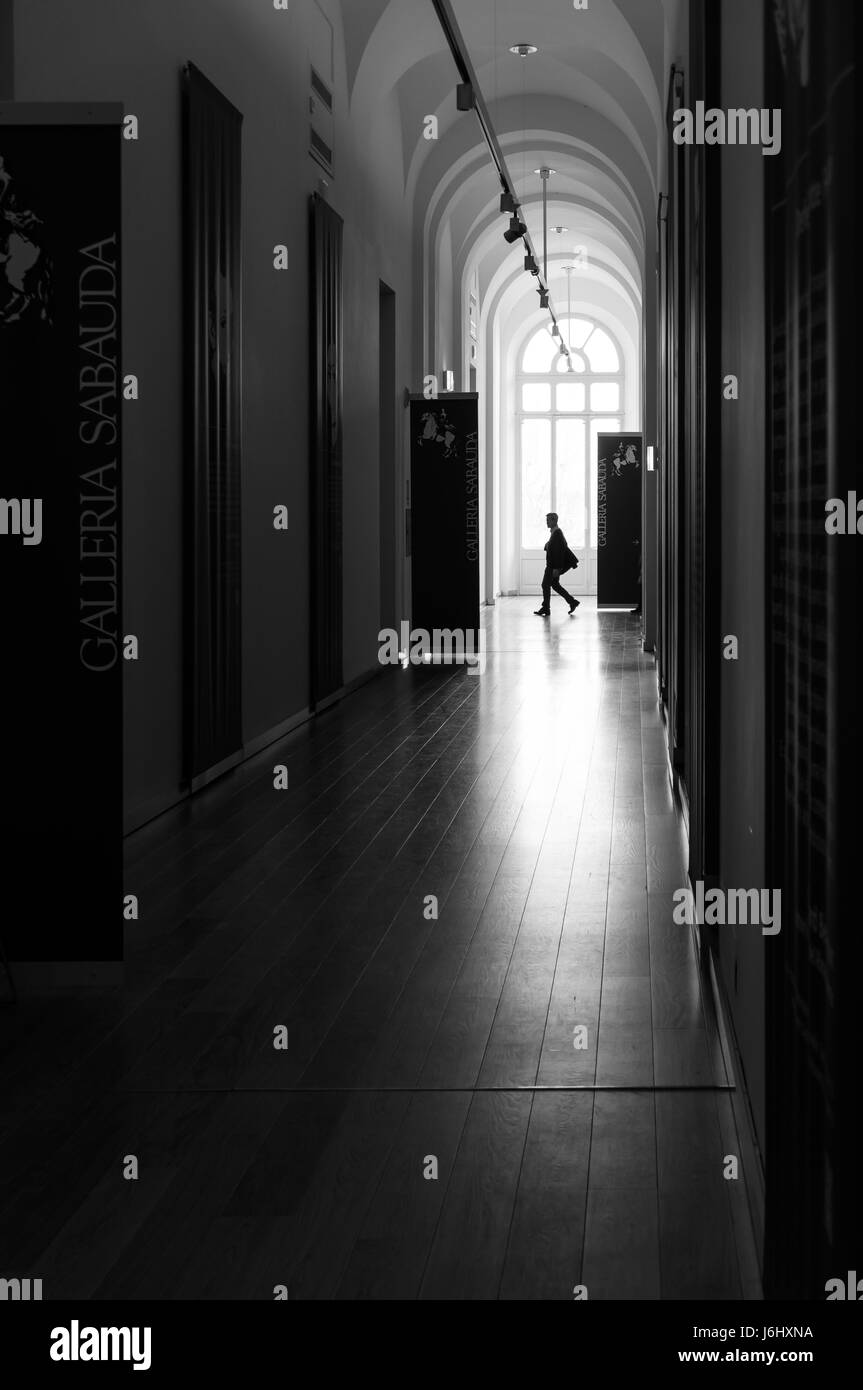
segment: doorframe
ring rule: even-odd
[[[525,553],[522,543],[522,421],[534,419],[550,420],[552,427],[552,511],[556,510],[556,490],[555,425],[558,419],[573,419],[582,421],[585,426],[585,535],[590,536],[591,471],[592,467],[590,427],[593,422],[619,418],[621,433],[627,432],[625,425],[627,405],[626,360],[622,347],[614,331],[594,314],[584,313],[572,316],[591,322],[608,336],[615,347],[621,367],[618,372],[550,373],[525,373],[518,368],[515,373],[514,390],[517,404],[513,416],[515,423],[514,458],[514,531],[518,594],[534,596],[541,591],[538,585],[535,592],[522,587],[522,569]],[[556,397],[555,386],[564,384],[582,384],[585,388],[585,400],[589,403],[591,385],[617,384],[619,388],[619,402],[617,411],[560,411],[555,408]],[[550,385],[552,406],[546,411],[525,411],[522,407],[524,385]],[[596,545],[581,547],[588,554],[580,557],[586,579],[585,587],[575,586],[573,591],[589,597],[597,592],[597,549]],[[521,364],[526,349],[537,331],[534,326],[519,346],[516,361]],[[528,559],[543,559],[541,550]],[[572,349],[582,355],[581,349]]]
[[[243,447],[243,115],[200,69],[188,62],[181,71],[183,322],[183,431],[185,462],[183,489],[184,560],[183,565],[184,655],[183,668],[183,779],[193,793],[243,760],[243,548],[242,515]],[[214,230],[206,215],[207,200],[215,198],[222,210],[217,253],[223,260],[225,314],[213,347],[210,342],[209,307],[214,297]],[[210,148],[199,149],[204,111],[210,131],[218,113],[222,143],[219,173],[213,173]],[[224,431],[213,425],[207,392],[223,395]],[[217,372],[220,385],[214,389],[209,379]]]
[[[684,320],[681,291],[685,278],[683,259],[685,244],[685,164],[683,147],[673,143],[673,114],[684,103],[685,77],[682,67],[672,65],[669,76],[666,112],[668,158],[664,256],[665,282],[661,305],[665,354],[665,380],[662,395],[663,437],[660,464],[660,522],[662,533],[662,633],[664,700],[670,768],[675,776],[684,769],[683,725],[685,713],[685,697],[681,682],[683,667],[683,630],[681,602],[685,584],[684,549],[685,530],[681,500],[682,449],[685,389]]]
[[[710,158],[705,146],[686,147],[686,371],[684,453],[686,525],[684,612],[686,619],[688,662],[686,678],[685,776],[690,815],[689,839],[690,875],[711,887],[719,882],[719,764],[721,632],[721,345],[722,341],[720,175],[719,161]],[[719,78],[720,18],[718,6],[695,0],[690,21],[690,107],[701,98],[707,108],[719,106],[721,94]]]
[[[608,421],[613,417],[593,412],[581,414],[555,411],[538,413],[518,411],[516,415],[516,475],[515,482],[516,546],[519,586],[519,595],[533,595],[534,591],[522,585],[522,566],[525,559],[542,560],[542,550],[530,555],[522,545],[522,522],[523,518],[521,481],[522,473],[522,424],[524,420],[538,419],[551,421],[552,429],[552,512],[557,509],[555,466],[555,425],[558,420],[579,420],[585,425],[585,533],[590,536],[591,472],[592,468],[590,426],[593,421]],[[573,586],[573,592],[593,597],[597,591],[598,550],[596,545],[572,546],[581,560],[585,578],[585,586]],[[620,428],[622,434],[626,432],[621,423]]]
[[[399,552],[397,522],[401,517],[401,471],[399,467],[399,413],[397,407],[397,369],[398,357],[397,334],[397,293],[381,279],[379,286],[379,540],[380,565],[379,588],[379,614],[380,628],[398,628],[399,585],[397,568]],[[384,342],[385,331],[389,340],[388,346]]]
[[[309,634],[310,684],[309,707],[314,711],[340,692],[343,682],[343,340],[343,220],[319,193],[313,193],[309,205],[310,255],[310,381],[311,399],[309,519],[310,543],[310,623]]]

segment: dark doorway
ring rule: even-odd
[[[193,788],[240,757],[242,741],[241,688],[241,333],[242,311],[241,211],[242,207],[241,160],[242,116],[191,63],[184,77],[185,163],[185,304],[186,534],[186,769]]]
[[[343,284],[342,271],[343,221],[318,194],[311,201],[312,266],[311,289],[312,428],[311,433],[311,605],[310,704],[313,709],[340,691],[342,685],[343,611]]]
[[[861,963],[858,879],[860,775],[859,658],[859,565],[852,538],[828,535],[824,517],[828,498],[845,499],[860,482],[855,447],[860,386],[856,366],[858,253],[854,181],[834,171],[854,169],[855,85],[849,42],[855,19],[853,0],[836,0],[787,42],[769,6],[765,11],[766,105],[783,112],[783,141],[778,157],[767,161],[768,486],[767,539],[768,647],[767,751],[769,882],[782,890],[782,929],[767,957],[767,1114],[765,1295],[772,1299],[824,1299],[827,1281],[858,1267],[861,1246],[859,1029]]]
[[[395,629],[397,625],[396,608],[396,321],[396,295],[381,281],[379,304],[379,538],[380,564],[380,629]]]

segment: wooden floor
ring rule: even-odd
[[[672,892],[685,883],[685,843],[669,790],[653,660],[641,651],[637,620],[584,605],[572,620],[561,600],[546,624],[528,599],[503,601],[487,614],[488,666],[482,677],[457,668],[393,670],[130,840],[125,890],[139,897],[141,918],[129,928],[124,989],[26,1002],[1,1014],[3,1127],[0,1143],[0,1275],[43,1278],[45,1298],[271,1299],[278,1284],[294,1299],[565,1299],[583,1284],[590,1299],[757,1298],[744,1183],[723,1178],[724,1156],[739,1153],[729,1084],[689,928],[672,923]],[[289,766],[290,790],[273,790],[274,764]],[[138,1158],[138,1180],[123,1178],[126,1156]],[[273,1046],[278,1027],[288,1029],[288,1049]]]

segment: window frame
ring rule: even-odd
[[[590,471],[591,423],[596,420],[618,419],[621,431],[625,431],[626,409],[626,367],[624,354],[615,334],[600,320],[588,315],[572,315],[572,320],[591,323],[592,327],[581,348],[572,348],[573,353],[583,357],[588,368],[585,372],[571,373],[557,371],[559,348],[553,358],[551,371],[529,372],[524,370],[524,358],[539,332],[547,333],[547,329],[541,328],[528,334],[518,354],[515,379],[517,399],[516,422],[516,552],[519,558],[519,570],[525,558],[537,558],[542,552],[523,545],[523,421],[543,419],[551,421],[551,511],[557,511],[557,483],[556,448],[558,420],[577,419],[583,421],[585,429],[585,508],[584,531],[587,543],[585,549],[589,554],[596,551],[596,537],[591,535],[591,504]],[[597,328],[607,335],[617,353],[619,368],[618,372],[592,372],[585,348]],[[557,409],[556,385],[574,383],[584,384],[586,408],[582,411]],[[547,384],[551,386],[551,408],[547,410],[524,410],[523,405],[523,386]],[[591,389],[594,385],[616,384],[619,388],[619,404],[617,410],[592,410],[591,405]],[[561,332],[569,321],[568,317],[561,322]]]

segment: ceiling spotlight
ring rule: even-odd
[[[547,290],[539,289],[540,299],[540,307],[546,310],[549,306],[549,295]]]
[[[525,43],[510,46],[509,51],[515,55],[524,58],[532,55],[538,52],[537,46]]]
[[[509,229],[504,234],[504,238],[510,245],[524,237],[527,232],[527,228],[525,224],[521,222],[517,215],[513,215],[510,221]]]
[[[524,259],[524,269],[533,275],[539,275],[539,268],[537,263],[532,254],[527,254]]]
[[[552,335],[556,338],[561,337],[561,330],[556,322],[551,329]],[[561,348],[561,352],[563,352],[563,348]]]
[[[504,190],[501,194],[500,201],[500,209],[501,213],[506,213],[515,214],[517,210],[517,206],[514,196],[508,191]]]
[[[475,92],[470,82],[457,84],[457,109],[460,111],[468,111],[474,109],[476,104],[475,99]]]

